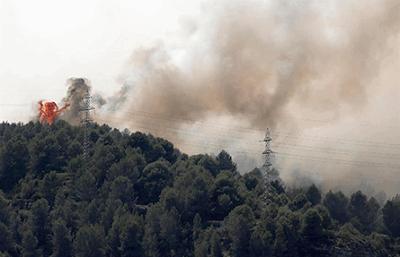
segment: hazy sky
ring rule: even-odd
[[[86,77],[90,79],[96,90],[108,94],[112,93],[120,87],[117,80],[124,64],[128,60],[134,49],[162,39],[175,32],[185,18],[194,16],[200,9],[200,1],[170,0],[150,0],[146,1],[130,0],[109,1],[105,0],[34,0],[0,0],[0,90],[1,101],[0,112],[0,120],[7,120],[11,121],[26,120],[32,113],[26,111],[32,107],[26,105],[42,98],[60,100],[65,93],[65,82],[68,77]]]

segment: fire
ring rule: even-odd
[[[69,104],[65,104],[62,108],[59,109],[56,103],[52,101],[39,101],[39,121],[42,123],[46,123],[50,125],[52,125],[57,117],[69,106]]]

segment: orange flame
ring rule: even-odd
[[[58,107],[56,103],[51,101],[39,101],[39,120],[42,124],[46,123],[50,125],[52,125],[57,117],[70,105],[68,104],[67,104],[60,109]]]

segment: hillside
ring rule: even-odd
[[[264,187],[260,170],[256,169],[244,175],[239,173],[229,154],[224,151],[215,156],[201,155],[188,156],[177,149],[168,141],[138,132],[118,131],[107,126],[94,124],[89,130],[90,150],[87,160],[82,155],[83,130],[58,120],[52,127],[32,122],[25,124],[0,123],[0,252],[0,256],[21,256],[28,257],[43,256],[62,257],[75,256],[79,257],[178,256],[214,257],[223,256],[275,256],[279,257],[322,256],[400,256],[400,197],[396,197],[380,205],[376,199],[369,198],[360,191],[348,196],[339,191],[323,193],[314,185],[307,188],[290,188],[276,181],[269,185],[267,199],[263,199]]]

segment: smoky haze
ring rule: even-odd
[[[301,154],[317,156],[320,163],[331,163],[330,167],[317,165],[301,156],[295,160],[278,155],[277,163],[281,168],[282,176],[290,181],[305,177],[328,187],[345,186],[352,188],[361,184],[393,192],[400,184],[394,177],[396,169],[373,165],[360,165],[368,160],[375,164],[379,162],[371,158],[370,153],[377,152],[384,156],[388,149],[365,149],[351,141],[348,145],[338,144],[337,138],[352,140],[361,134],[370,139],[393,123],[392,116],[384,114],[387,108],[397,108],[398,87],[392,84],[399,79],[396,71],[399,66],[400,5],[397,0],[333,1],[227,1],[204,5],[202,17],[182,20],[182,29],[169,39],[134,51],[119,79],[123,85],[120,92],[100,103],[96,117],[99,122],[106,122],[121,127],[143,130],[168,138],[186,151],[192,153],[205,151],[214,152],[222,148],[229,150],[242,164],[242,169],[247,170],[263,161],[248,160],[261,152],[263,146],[258,143],[267,127],[275,131],[275,145],[280,151],[290,141],[292,132],[309,135],[292,140],[290,144],[305,145],[311,148],[301,150]],[[380,126],[361,126],[358,119],[373,120],[378,117],[386,117]],[[397,129],[392,127],[384,132],[393,136],[388,141],[399,140]],[[375,180],[377,168],[385,172],[385,181]],[[317,155],[321,146],[329,150],[327,156]],[[314,136],[321,133],[319,138],[332,137],[327,141],[318,140]],[[334,165],[335,158],[339,164],[345,159],[349,165]],[[389,149],[394,155],[398,149]],[[400,164],[394,161],[391,166]],[[300,150],[291,154],[296,156]]]
[[[400,22],[399,7],[395,0],[342,3],[343,1],[331,2],[331,8],[322,13],[319,1],[274,1],[270,4],[251,1],[230,1],[221,6],[217,5],[200,21],[188,21],[186,33],[178,44],[172,46],[165,42],[151,48],[137,50],[133,55],[128,66],[132,74],[127,73],[126,83],[131,83],[133,91],[127,110],[145,110],[171,119],[175,125],[180,122],[184,124],[204,120],[213,115],[231,116],[257,129],[274,128],[288,124],[289,107],[296,106],[302,109],[311,109],[334,113],[352,108],[360,108],[365,104],[371,80],[379,73],[383,56],[389,53],[388,45],[391,39],[398,35]],[[147,119],[139,120],[136,116],[134,123],[146,123]],[[160,128],[169,120],[158,120]]]

